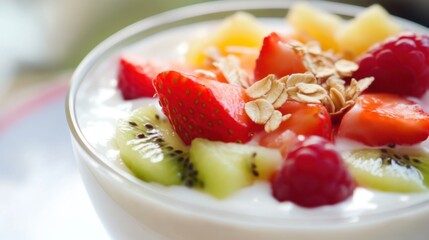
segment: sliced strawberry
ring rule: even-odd
[[[295,141],[294,133],[298,135],[310,136],[315,135],[323,137],[329,140],[331,139],[332,126],[330,117],[325,107],[319,104],[304,103],[290,100],[285,103],[282,107],[278,109],[284,115],[291,114],[291,117],[282,123],[278,129],[270,133],[264,133],[259,142],[262,145],[268,147],[281,149],[282,153],[286,154]]]
[[[135,56],[124,56],[120,58],[120,63],[118,77],[118,87],[120,90],[124,99],[128,100],[143,97],[153,97],[155,94],[155,90],[153,86],[153,78],[160,72],[166,69],[166,67],[154,61],[149,61],[141,59]]]
[[[305,67],[300,56],[296,53],[293,50],[287,43],[288,40],[274,32],[264,38],[263,45],[256,63],[254,74],[255,81],[259,80],[263,78],[269,74],[274,74],[278,78],[295,73],[302,73],[306,71]]]
[[[400,96],[391,94],[365,94],[358,97],[355,104],[344,116],[340,124],[338,131],[338,136],[355,140],[370,146],[382,146],[391,144],[406,145],[412,145],[424,141],[429,135],[429,115],[422,110],[421,106]]]
[[[253,136],[255,125],[245,113],[244,108],[247,98],[242,88],[216,81],[199,78],[195,76],[175,71],[167,71],[158,75],[154,81],[155,87],[158,94],[163,111],[168,118],[174,129],[186,144],[190,144],[193,139],[198,137],[216,141],[233,142],[247,142]]]

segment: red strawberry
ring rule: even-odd
[[[120,90],[124,99],[128,100],[143,97],[153,97],[155,93],[155,90],[153,86],[153,78],[160,72],[166,68],[161,65],[153,61],[143,60],[133,56],[126,56],[122,57],[121,56],[118,77],[118,87]]]
[[[375,80],[370,86],[368,91],[373,92],[383,92],[409,96],[421,97],[429,87],[429,36],[407,33],[387,39],[382,43],[374,46],[366,53],[358,59],[359,68],[353,75],[356,79],[360,79],[364,77],[374,76]]]
[[[259,56],[256,62],[254,73],[254,77],[255,81],[259,80],[265,77],[270,74],[274,74],[278,78],[295,73],[302,73],[306,71],[305,67],[300,56],[296,53],[293,50],[287,43],[287,40],[278,35],[278,34],[274,32],[264,38],[263,45],[260,52]]]
[[[356,184],[341,157],[334,149],[333,145],[325,139],[316,136],[312,136],[298,143],[296,147],[287,157],[282,168],[273,177],[271,181],[272,195],[279,201],[291,201],[298,205],[305,207],[317,207],[325,205],[332,205],[345,200],[353,194]]]
[[[421,106],[400,96],[391,94],[363,94],[357,98],[356,103],[344,116],[340,124],[338,131],[338,136],[358,141],[370,146],[382,146],[391,144],[410,145],[424,141],[429,135],[429,115],[422,110]]]
[[[159,74],[155,79],[154,83],[163,110],[175,130],[186,144],[190,144],[193,139],[198,137],[216,141],[233,142],[248,142],[252,136],[255,126],[245,112],[244,108],[247,98],[242,88],[212,80],[203,79],[190,75],[175,71],[167,71]]]
[[[282,123],[278,129],[270,133],[264,133],[261,138],[259,143],[264,146],[268,147],[281,149],[282,153],[285,155],[293,144],[295,138],[292,133],[288,133],[289,130],[293,132],[297,135],[301,135],[308,136],[315,135],[323,137],[329,140],[331,137],[332,128],[331,119],[325,107],[319,104],[306,103],[289,100],[278,109],[284,115],[291,114],[291,117]]]

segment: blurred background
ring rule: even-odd
[[[0,108],[5,107],[6,99],[13,99],[12,95],[21,89],[44,80],[51,79],[54,75],[73,70],[83,57],[96,45],[111,34],[128,25],[141,19],[159,12],[185,5],[201,2],[203,0],[159,0],[155,1],[143,0],[0,0],[0,101],[4,104],[0,104]],[[383,5],[390,13],[419,23],[429,27],[429,0],[338,0],[338,2],[349,3],[362,6],[367,6],[376,2]]]
[[[202,0],[159,0],[155,1],[143,0],[0,0],[0,99],[16,91],[16,88],[24,87],[34,82],[48,79],[53,74],[65,71],[72,71],[87,52],[108,36],[126,26],[150,15],[170,9],[194,3],[203,2]],[[338,0],[338,2],[350,3],[362,6],[368,6],[375,2],[381,4],[392,14],[429,26],[429,0]]]

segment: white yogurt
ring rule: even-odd
[[[301,208],[289,202],[280,203],[272,197],[268,183],[259,182],[238,192],[225,200],[217,200],[208,195],[182,186],[166,187],[153,183],[148,183],[135,179],[119,159],[118,152],[114,143],[115,125],[119,118],[127,117],[132,110],[144,104],[157,101],[152,99],[124,101],[116,87],[118,55],[100,66],[87,77],[92,79],[83,83],[76,100],[78,123],[87,141],[99,156],[103,156],[105,163],[119,172],[124,173],[131,179],[131,183],[107,172],[90,160],[88,155],[77,146],[76,153],[83,161],[82,169],[84,178],[92,195],[94,203],[107,227],[113,236],[123,239],[139,238],[143,234],[148,239],[267,239],[395,239],[424,239],[429,234],[429,230],[426,226],[429,222],[429,194],[407,194],[385,193],[358,187],[350,199],[337,205],[310,209]],[[200,34],[211,28],[198,24],[191,27],[184,27],[158,34],[122,51],[140,55],[149,59],[181,59],[187,48],[186,40],[192,35]],[[278,21],[274,25],[276,29],[282,29],[284,25]],[[107,212],[114,215],[105,216]]]

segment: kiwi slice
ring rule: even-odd
[[[341,153],[359,185],[366,187],[388,192],[400,192],[404,193],[429,191],[429,155],[422,150],[412,149],[405,149],[382,148],[380,149],[362,149]]]
[[[252,184],[257,179],[267,180],[274,171],[280,167],[282,163],[282,158],[279,151],[262,147],[233,143],[228,143],[213,141],[197,138],[192,141],[190,152],[190,160],[198,174],[199,180],[203,183],[202,190],[220,199],[224,198],[241,189]]]
[[[127,167],[131,170],[134,175],[143,180],[149,182],[156,182],[167,186],[184,184],[188,186],[193,186],[197,181],[196,171],[193,171],[192,165],[189,161],[189,148],[185,145],[177,134],[173,130],[167,119],[160,114],[155,105],[147,105],[134,111],[128,119],[119,120],[117,124],[116,140],[117,146],[120,152],[120,157]]]

